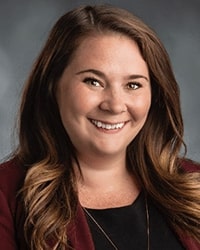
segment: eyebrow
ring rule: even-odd
[[[106,78],[106,75],[102,72],[98,70],[94,69],[85,69],[87,70],[82,70],[77,72],[76,75],[78,75],[86,73],[91,73],[95,74],[100,77]],[[149,82],[149,78],[143,75],[137,74],[133,74],[131,75],[130,75],[127,77],[129,80],[141,78],[145,79],[148,83]]]

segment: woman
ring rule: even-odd
[[[200,249],[200,230],[199,226],[200,210],[199,196],[200,192],[200,165],[179,157],[180,150],[183,144],[183,128],[179,97],[179,90],[173,74],[168,56],[162,44],[152,30],[136,17],[124,10],[109,6],[86,6],[75,9],[61,17],[53,28],[45,45],[33,68],[24,90],[19,119],[19,147],[10,161],[1,165],[0,188],[1,211],[0,220],[1,249],[74,249],[78,250],[107,249]]]

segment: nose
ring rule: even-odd
[[[118,114],[127,111],[126,101],[121,91],[122,90],[114,90],[108,89],[103,95],[103,99],[100,104],[100,109],[104,111],[111,112],[109,113]]]

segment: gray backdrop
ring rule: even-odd
[[[102,1],[50,0],[18,0],[14,1],[8,0],[1,0],[0,3],[0,159],[9,154],[16,142],[13,132],[15,125],[15,120],[18,109],[20,95],[22,86],[28,75],[32,64],[39,52],[47,36],[50,29],[60,15],[74,7],[84,4],[107,3],[113,4],[128,9],[140,17],[150,25],[157,33],[163,42],[170,55],[175,74],[180,86],[182,107],[185,126],[185,140],[188,147],[188,157],[200,161],[200,135],[199,131],[200,123],[200,98],[199,94],[200,88],[199,82],[200,76],[200,0],[137,0]]]

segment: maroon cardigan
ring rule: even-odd
[[[12,161],[7,162],[0,165],[0,249],[5,250],[24,250],[28,249],[25,242],[23,233],[24,213],[22,207],[22,205],[16,196],[19,189],[22,187],[25,175],[25,171],[22,166],[16,163],[13,159]],[[75,250],[95,250],[92,238],[86,218],[82,209],[79,204],[75,221],[70,227],[68,232],[70,241],[72,246]],[[180,234],[180,238],[184,246],[189,250],[200,250],[200,244],[194,241],[190,238]],[[200,171],[200,167],[196,165],[189,161],[183,163],[183,169],[189,172]]]

